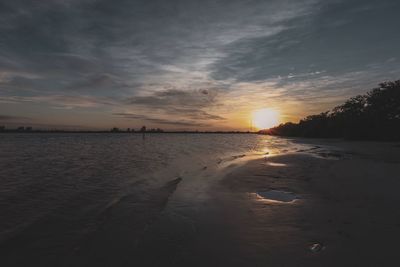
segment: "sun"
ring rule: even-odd
[[[261,129],[267,129],[275,126],[279,124],[279,113],[275,110],[268,108],[265,108],[254,111],[252,115],[252,123],[256,128]]]

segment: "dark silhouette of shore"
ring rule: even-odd
[[[31,127],[24,127],[22,126],[17,128],[9,129],[3,126],[0,126],[0,133],[34,133],[73,133],[80,134],[78,133],[84,134],[88,133],[88,134],[92,133],[99,134],[110,134],[108,133],[117,134],[141,134],[145,133],[154,134],[176,134],[180,133],[185,134],[191,133],[189,134],[257,134],[257,132],[243,131],[200,131],[196,130],[176,131],[166,131],[162,129],[158,128],[153,128],[149,129],[143,128],[136,130],[130,128],[126,129],[122,129],[115,127],[109,130],[71,130],[53,129],[49,130],[41,129],[34,129]]]
[[[364,95],[359,95],[348,100],[342,105],[336,107],[329,111],[314,115],[309,116],[303,119],[298,123],[289,122],[270,129],[260,131],[260,133],[279,136],[321,138],[341,138],[357,140],[384,140],[389,141],[400,140],[400,80],[380,83],[378,87],[373,89]]]

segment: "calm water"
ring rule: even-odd
[[[152,213],[160,212],[180,181],[189,181],[205,171],[215,174],[228,165],[254,157],[260,157],[267,152],[273,153],[295,148],[291,142],[282,139],[246,134],[150,134],[144,140],[137,134],[2,134],[0,139],[0,242],[2,258],[6,258],[8,263],[25,264],[35,260],[35,264],[52,265],[61,257],[69,257],[76,254],[90,236],[91,241],[106,223],[109,228],[122,229],[124,222],[131,221],[129,231],[141,233],[140,225],[150,218]],[[113,230],[113,234],[118,235],[118,230]],[[18,255],[25,255],[22,259]]]

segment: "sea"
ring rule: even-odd
[[[21,134],[0,134],[0,265],[5,266],[113,266],[102,258],[102,253],[108,253],[114,247],[115,258],[125,263],[126,249],[135,247],[148,227],[168,206],[168,202],[177,187],[187,184],[189,196],[197,195],[201,199],[200,189],[220,178],[227,172],[252,159],[303,148],[301,144],[296,144],[287,139],[254,134],[206,134],[160,133],[146,134],[144,140],[141,134],[115,133],[21,133]]]

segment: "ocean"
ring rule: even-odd
[[[236,167],[250,159],[301,148],[300,144],[295,145],[291,140],[254,134],[147,134],[143,141],[141,134],[92,134],[33,133],[29,134],[1,134],[0,139],[0,255],[6,266],[18,266],[29,265],[40,266],[81,265],[105,262],[98,259],[98,254],[112,249],[99,246],[99,243],[118,242],[114,254],[126,255],[124,249],[135,247],[149,224],[168,207],[168,202],[178,186],[184,186],[186,197],[201,199],[207,185],[231,169]],[[190,202],[179,205],[196,205]]]

